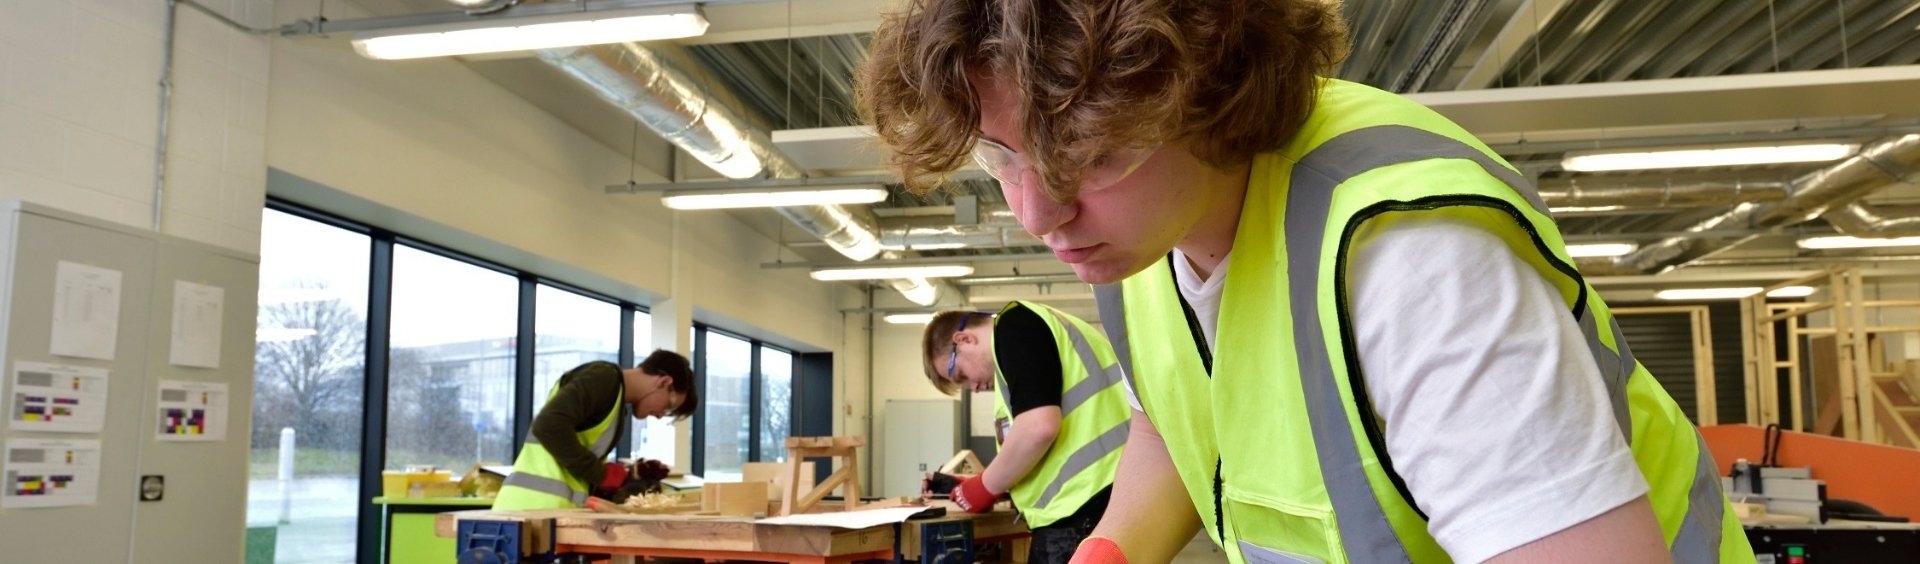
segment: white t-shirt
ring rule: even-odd
[[[1360,229],[1349,265],[1350,305],[1359,354],[1373,405],[1383,419],[1389,455],[1421,509],[1429,516],[1429,531],[1456,562],[1479,562],[1588,520],[1645,494],[1650,490],[1615,422],[1608,397],[1576,321],[1552,285],[1490,232],[1444,219],[1425,218]],[[1210,347],[1213,343],[1228,262],[1225,258],[1209,279],[1200,280],[1185,257],[1175,250],[1174,264],[1178,289],[1193,308]],[[1130,388],[1128,402],[1141,409]]]

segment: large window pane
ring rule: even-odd
[[[501,463],[511,461],[518,280],[513,276],[410,247],[397,246],[394,253],[386,466],[390,470],[423,463],[459,471],[478,461]]]
[[[634,432],[630,434],[630,451],[634,457],[659,460],[671,466],[675,463],[675,449],[676,431],[672,420],[638,419],[633,422]],[[634,332],[632,345],[636,365],[656,349],[652,342],[651,314],[641,311],[634,311]]]
[[[277,527],[275,563],[352,563],[355,559],[365,366],[366,310],[371,241],[367,236],[273,210],[265,210],[262,224],[255,374],[247,516],[248,527]],[[282,445],[294,448],[292,480],[283,484],[278,479]]]
[[[748,460],[750,424],[749,401],[751,369],[751,342],[708,330],[705,346],[706,370],[706,390],[698,414],[705,419],[704,479],[723,481],[739,479],[744,461]]]
[[[552,388],[566,371],[591,361],[617,362],[619,347],[619,317],[621,310],[618,305],[542,284],[537,287],[535,303],[535,353],[533,407],[535,414],[544,405]]]
[[[791,353],[771,347],[761,346],[761,363],[763,394],[761,411],[760,452],[762,461],[786,461],[785,439],[791,434],[792,414],[792,375],[794,362]]]

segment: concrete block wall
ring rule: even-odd
[[[141,228],[152,227],[162,52],[167,4],[158,0],[0,1],[0,199],[21,199]],[[207,16],[182,7],[177,28],[168,181],[162,232],[250,253],[257,252],[266,173],[265,142],[270,41],[228,29]],[[271,25],[272,2],[265,0],[208,0],[205,4],[251,26]]]

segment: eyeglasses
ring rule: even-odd
[[[1108,154],[1089,166],[1082,181],[1082,192],[1095,191],[1109,187],[1123,180],[1139,168],[1160,146],[1137,149],[1124,149]],[[972,152],[975,162],[990,175],[1003,184],[1020,185],[1024,173],[1032,169],[1030,161],[1023,155],[993,141],[982,138],[977,141]]]
[[[954,372],[956,367],[957,362],[958,344],[954,343],[950,352],[949,365],[946,372],[946,379],[950,382],[958,383],[954,376]],[[971,317],[977,314],[977,312],[967,312],[962,318],[955,333],[965,330]]]

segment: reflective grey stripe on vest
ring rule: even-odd
[[[1130,424],[1129,420],[1116,425],[1073,452],[1062,466],[1054,479],[1042,492],[1038,499],[1033,505],[1033,509],[1044,509],[1067,483],[1107,456],[1121,449],[1127,441]]]
[[[1121,285],[1119,283],[1094,286],[1097,309],[1115,355],[1123,383],[1128,391],[1133,397],[1138,398],[1138,391],[1131,377],[1131,363],[1129,339],[1126,328],[1123,291]]]
[[[1695,476],[1688,495],[1689,507],[1670,549],[1670,554],[1675,564],[1706,564],[1719,562],[1724,513],[1722,501],[1724,497],[1716,464],[1710,457],[1710,452],[1702,436],[1695,432],[1700,454],[1697,462]]]
[[[1328,141],[1298,160],[1289,189],[1285,225],[1290,296],[1294,319],[1309,321],[1293,323],[1295,346],[1319,461],[1349,559],[1355,562],[1406,562],[1410,561],[1370,487],[1328,357],[1327,346],[1319,322],[1319,265],[1334,188],[1354,177],[1377,168],[1434,158],[1470,159],[1518,193],[1544,215],[1547,211],[1535,190],[1517,174],[1467,144],[1430,132],[1406,126],[1379,126],[1349,132]],[[1598,338],[1598,326],[1585,311],[1580,324],[1612,397],[1617,417],[1625,433],[1631,433],[1631,422],[1626,410],[1626,384],[1635,364],[1616,322],[1610,325],[1620,353],[1607,349]],[[1705,495],[1713,513],[1719,514],[1718,481],[1710,456],[1703,444],[1697,464],[1706,469],[1704,478],[1698,475],[1690,499],[1689,520],[1704,518],[1695,508]],[[1674,554],[1710,549],[1717,556],[1719,529],[1717,518],[1704,533],[1676,536]],[[1712,482],[1703,488],[1699,483],[1702,479]]]
[[[1064,319],[1055,317],[1065,328],[1071,342],[1087,373],[1086,377],[1063,392],[1061,408],[1063,418],[1101,392],[1121,383],[1121,370],[1117,364],[1101,367],[1100,361],[1090,343],[1078,326]]]
[[[616,428],[624,424],[620,419],[608,424],[606,429],[602,432],[593,445],[589,446],[590,451],[600,458],[605,459],[611,451]],[[524,443],[530,445],[541,445],[536,435],[529,428]],[[626,417],[626,406],[623,404],[616,408],[620,413],[616,417]]]
[[[1591,308],[1584,308],[1577,319],[1578,324],[1596,364],[1604,387],[1609,395],[1612,412],[1624,439],[1630,444],[1632,439],[1632,428],[1626,388],[1633,370],[1632,365],[1623,363],[1623,358],[1605,346],[1602,341]],[[1615,342],[1625,345],[1622,336],[1617,330],[1614,334]]]
[[[562,481],[529,473],[516,471],[504,480],[503,485],[519,487],[534,491],[551,495],[568,500],[576,506],[584,506],[589,495],[585,492],[574,491]]]

